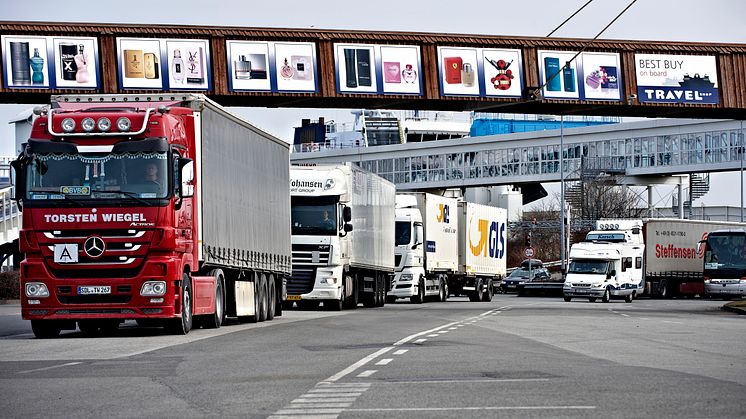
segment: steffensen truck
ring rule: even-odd
[[[743,228],[744,224],[737,223],[696,220],[672,219],[649,219],[645,221],[644,232],[646,245],[645,260],[645,266],[646,294],[666,298],[677,296],[705,295],[705,279],[703,257],[703,253],[698,250],[698,242],[706,238],[708,233],[715,230],[733,228]]]
[[[292,273],[287,284],[287,306],[296,301],[300,307],[312,308],[323,302],[324,308],[334,310],[355,309],[360,301],[367,307],[383,306],[394,269],[394,241],[395,187],[393,183],[351,164],[317,166],[293,166],[290,171],[290,186],[292,213]]]
[[[14,164],[17,203],[24,209],[20,246],[26,257],[21,266],[21,306],[23,319],[31,320],[32,330],[38,338],[49,338],[78,325],[81,331],[92,333],[114,329],[124,320],[135,319],[142,325],[163,325],[177,334],[187,334],[194,325],[219,328],[227,315],[250,321],[268,320],[281,313],[284,280],[291,272],[289,173],[289,144],[250,125],[200,94],[165,97],[123,95],[53,97],[52,106],[41,110],[23,151]]]
[[[396,274],[387,298],[391,303],[399,298],[409,298],[412,303],[422,303],[428,296],[444,302],[450,294],[467,295],[471,301],[491,301],[495,288],[506,273],[506,251],[507,234],[506,213],[504,209],[459,201],[455,199],[424,193],[397,194],[396,227]]]
[[[458,203],[456,199],[425,193],[396,194],[395,245],[394,251],[396,270],[391,289],[387,295],[387,302],[393,302],[400,298],[409,298],[411,302],[418,304],[424,302],[426,298],[435,298],[443,303],[448,297],[448,283],[451,277],[458,269],[458,226],[457,209]]]

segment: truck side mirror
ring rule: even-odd
[[[350,207],[345,206],[343,209],[343,221],[346,223],[350,222],[352,218],[351,209]]]
[[[26,188],[25,165],[19,160],[13,160],[10,164],[13,170],[11,174],[10,179],[11,185],[15,185],[13,186],[11,199],[18,201],[22,200],[25,193]]]
[[[192,159],[181,157],[183,158],[179,158],[179,167],[181,175],[180,177],[181,183],[180,190],[182,198],[191,197],[194,195],[194,164]]]
[[[345,223],[343,227],[344,232],[347,233],[351,232],[353,230],[353,226],[350,224]]]

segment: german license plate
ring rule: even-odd
[[[107,294],[111,294],[111,286],[79,286],[77,289],[79,295]]]
[[[581,294],[586,294],[590,293],[590,290],[586,289],[580,289],[576,290],[576,293]]]
[[[287,298],[288,301],[299,301],[301,300],[301,296],[299,295],[288,295]]]

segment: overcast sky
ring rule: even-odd
[[[139,4],[123,1],[35,0],[32,7],[22,7],[19,1],[4,6],[0,20],[13,21],[74,22],[152,24],[184,24],[226,26],[400,31],[527,36],[545,36],[588,0],[525,0],[509,2],[473,0],[466,2],[401,1],[379,0],[374,2],[300,1],[294,0],[274,1],[219,0],[211,2],[189,0],[153,2]],[[600,37],[606,39],[628,39],[676,41],[746,43],[746,0],[639,0]],[[261,128],[292,142],[293,127],[299,125],[301,118],[317,118],[321,116],[341,122],[352,122],[349,111],[246,108],[237,111]],[[632,1],[630,0],[596,0],[552,36],[563,37],[592,38]],[[694,205],[740,205],[739,185],[740,172],[715,174],[711,178],[711,192]],[[0,155],[10,154],[14,147],[13,131],[5,122],[28,106],[0,105]],[[658,205],[664,205],[668,192],[663,191],[655,197]]]

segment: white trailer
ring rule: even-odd
[[[743,228],[744,224],[729,222],[720,222],[701,220],[667,219],[647,219],[645,223],[644,231],[647,247],[645,257],[645,267],[646,293],[650,295],[665,298],[680,295],[704,295],[705,291],[703,268],[703,252],[698,252],[698,242],[705,239],[708,233],[715,230],[734,228]]]
[[[569,302],[574,298],[581,297],[593,302],[599,298],[608,303],[611,298],[624,298],[629,304],[638,295],[642,293],[644,283],[642,267],[643,263],[644,247],[642,232],[643,220],[598,220],[596,230],[589,231],[584,242],[574,244],[570,250],[570,264],[563,287],[564,301]]]
[[[288,281],[286,307],[296,300],[301,306],[312,307],[324,301],[324,307],[336,310],[357,307],[359,300],[367,307],[384,306],[387,287],[394,270],[394,242],[395,186],[385,179],[350,164],[328,166],[292,167],[290,171],[292,261],[292,274]]]
[[[442,302],[448,298],[448,288],[449,276],[455,273],[458,267],[458,227],[456,211],[458,203],[456,199],[425,193],[408,193],[396,195],[396,217],[395,221],[396,241],[394,250],[396,270],[392,286],[387,295],[387,301],[392,302],[399,298],[408,298],[414,303],[422,303],[427,297],[435,297]]]
[[[502,208],[471,203],[462,201],[458,203],[458,239],[459,255],[457,272],[452,276],[449,286],[453,293],[464,293],[473,301],[491,301],[495,289],[506,275],[507,243],[507,211]]]

